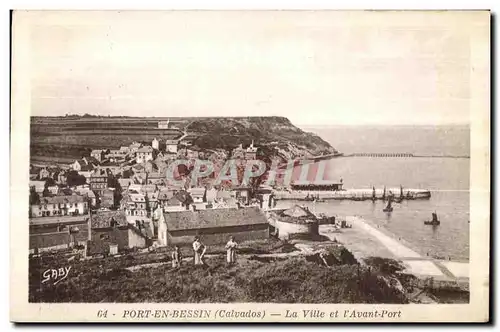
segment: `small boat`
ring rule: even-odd
[[[391,205],[392,201],[393,200],[389,199],[388,202],[387,206],[382,210],[385,212],[392,212],[393,210],[392,203]]]
[[[315,197],[314,196],[310,196],[309,194],[303,199],[306,201],[314,201],[315,199]]]
[[[437,216],[437,213],[433,212],[435,213],[432,213],[432,220],[428,220],[424,221],[424,224],[427,225],[440,225],[440,222]]]

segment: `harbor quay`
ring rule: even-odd
[[[429,199],[431,196],[431,191],[424,189],[415,189],[409,188],[407,189],[395,188],[377,189],[353,189],[331,190],[277,190],[273,191],[274,198],[277,200],[312,200],[316,199],[327,200],[384,200],[391,196],[397,199],[401,199],[401,198],[410,200],[419,199]]]

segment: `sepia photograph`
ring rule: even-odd
[[[75,320],[290,321],[463,321],[468,311],[471,321],[488,321],[489,283],[489,161],[490,12],[484,11],[14,11],[12,17],[12,140],[20,144],[12,153],[11,275],[17,279],[11,302],[13,320]],[[68,318],[56,317],[55,312],[69,312]]]

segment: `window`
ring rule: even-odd
[[[53,204],[53,209],[57,208],[56,207],[56,204]]]

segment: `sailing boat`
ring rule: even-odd
[[[392,212],[393,210],[392,203],[391,205],[392,201],[391,197],[390,196],[387,204],[387,206],[382,210],[385,212]]]
[[[436,212],[432,213],[432,220],[429,221],[429,220],[424,221],[424,224],[427,225],[440,225],[440,221],[439,220]]]
[[[400,185],[400,193],[399,198],[395,200],[395,202],[400,203],[402,202],[404,198],[403,189],[402,185]]]

